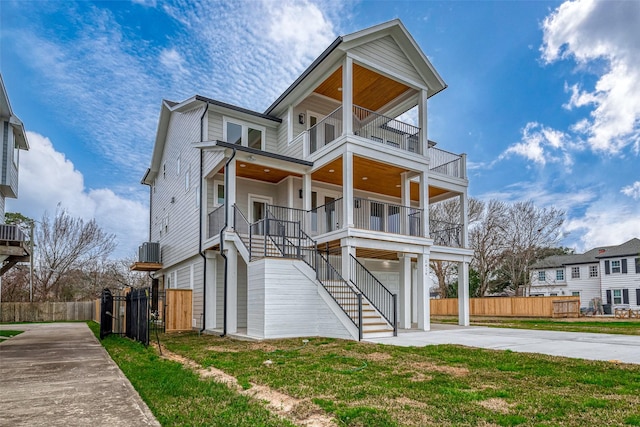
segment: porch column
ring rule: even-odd
[[[216,251],[210,250],[205,250],[206,264],[206,296],[205,319],[205,329],[213,329],[217,327],[216,321],[217,317],[217,290],[218,284],[216,280],[217,274],[217,255]]]
[[[353,134],[353,59],[347,55],[344,60],[343,64],[342,79],[342,100],[343,108],[342,112],[343,120],[343,135],[349,135]]]
[[[225,194],[228,223],[228,228],[235,228],[234,219],[234,206],[236,202],[236,159],[234,158],[227,166],[224,171],[225,175]]]
[[[398,297],[399,303],[399,328],[406,329],[411,329],[411,283],[412,279],[411,262],[411,256],[408,254],[399,254],[399,293]]]
[[[465,248],[469,246],[468,243],[468,237],[469,207],[467,195],[466,188],[464,193],[460,195],[460,204],[461,208],[460,213],[460,223],[462,226],[460,238],[462,240],[460,241],[461,247]]]
[[[465,261],[458,263],[458,307],[459,315],[458,324],[462,326],[470,326],[469,294],[469,263]]]
[[[410,187],[410,181],[408,172],[402,172],[401,175],[401,205],[407,208],[411,206]],[[402,218],[401,229],[401,233],[406,235],[410,235],[410,219],[408,215],[409,210],[405,210],[406,214]]]
[[[420,209],[422,209],[421,220],[421,226],[422,236],[426,237],[430,237],[429,230],[429,204],[428,197],[429,199],[428,186],[428,171],[424,170],[420,172],[420,192],[419,197]]]
[[[226,240],[225,243],[225,253],[227,257],[227,293],[226,310],[225,314],[227,323],[227,333],[232,334],[237,333],[238,303],[238,289],[237,285],[238,277],[237,273],[238,265],[238,254],[237,249],[233,241]]]
[[[417,277],[418,281],[417,286],[417,319],[418,329],[426,331],[430,331],[430,289],[429,266],[429,253],[418,254],[417,271]]]
[[[354,227],[353,214],[353,204],[354,200],[353,183],[353,153],[350,151],[346,151],[343,155],[343,177],[342,181],[343,191],[343,198],[342,202],[343,206],[343,226]]]
[[[312,182],[311,177],[311,173],[305,173],[302,177],[302,181],[303,203],[303,210],[307,211],[311,210],[312,206],[311,193],[312,193],[311,188],[311,184]]]
[[[418,126],[420,127],[421,131],[421,140],[422,154],[425,155],[428,153],[428,138],[427,107],[427,97],[428,95],[427,90],[420,90],[419,97],[418,106],[419,122]]]
[[[351,278],[351,256],[356,257],[356,247],[350,246],[348,240],[342,238],[341,245],[341,267],[342,269],[341,274],[344,280],[349,283]]]

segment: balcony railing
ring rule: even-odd
[[[13,242],[22,242],[26,241],[26,235],[17,225],[7,224],[0,224],[0,241]]]
[[[462,225],[460,224],[445,222],[446,221],[430,220],[430,237],[434,240],[434,244],[439,246],[454,247],[462,247]]]
[[[354,114],[353,133],[372,141],[390,146],[414,153],[422,154],[421,135],[420,128],[380,114],[375,112],[355,105],[353,109]]]
[[[430,172],[434,172],[446,175],[460,178],[464,178],[465,176],[464,166],[462,156],[433,147],[428,148],[428,154],[430,161]]]
[[[376,143],[383,144],[413,153],[422,154],[421,133],[420,128],[380,114],[358,106],[353,106],[353,133]],[[307,131],[309,135],[309,153],[313,153],[332,142],[343,134],[343,114],[340,106]]]
[[[212,211],[208,214],[207,223],[207,238],[212,238],[218,234],[219,234],[223,227],[225,222],[225,205],[223,204]]]
[[[421,236],[421,216],[422,210],[418,208],[403,206],[372,200],[360,198],[354,198],[354,226],[357,228],[376,231],[415,236]]]

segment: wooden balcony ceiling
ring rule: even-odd
[[[151,272],[156,271],[162,269],[163,264],[161,263],[143,262],[135,262],[130,266],[130,270],[135,271],[140,271]]]
[[[410,89],[410,87],[354,63],[353,68],[353,104],[375,111],[376,111],[403,93]],[[340,67],[316,88],[314,92],[334,99],[342,103],[342,67]]]
[[[277,183],[288,176],[302,177],[301,175],[287,171],[245,161],[237,161],[236,174],[239,178],[240,177],[273,183]],[[224,167],[219,173],[224,174]]]
[[[353,175],[354,189],[401,198],[401,173],[409,171],[404,169],[361,157],[354,156],[354,170]],[[312,174],[312,179],[332,184],[342,186],[342,158],[338,158]],[[410,186],[411,198],[414,202],[419,200],[419,184],[415,182],[411,182]],[[429,197],[433,197],[445,193],[446,190],[430,186],[429,189]]]

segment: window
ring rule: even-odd
[[[538,280],[539,282],[543,282],[546,281],[546,276],[545,271],[539,271],[538,274]]]
[[[260,150],[264,150],[265,144],[265,135],[266,131],[264,127],[230,119],[225,118],[223,120],[224,122],[223,137],[226,142],[233,144],[240,145]]]
[[[590,266],[589,267],[589,277],[591,278],[598,277],[598,266],[596,265],[592,265]]]
[[[613,292],[613,304],[615,305],[622,304],[623,302],[622,294],[622,290],[620,289],[614,289]]]
[[[571,273],[571,277],[572,279],[576,279],[580,278],[580,267],[572,267]]]
[[[557,270],[556,271],[556,280],[559,281],[564,281],[564,271],[563,269],[559,269]]]
[[[614,273],[621,273],[621,265],[620,260],[614,260],[612,261],[611,262],[611,272]]]
[[[578,296],[578,297],[580,296],[580,292],[578,291],[573,291],[572,294],[572,296]]]
[[[213,196],[213,200],[214,206],[220,206],[224,204],[225,202],[225,190],[224,183],[220,181],[215,181],[213,191],[214,191]]]
[[[636,274],[640,274],[640,258],[635,258],[635,270]],[[640,305],[639,303],[638,305]]]

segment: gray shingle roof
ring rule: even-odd
[[[568,265],[592,263],[597,263],[599,259],[606,258],[637,255],[640,256],[640,239],[634,238],[624,243],[616,246],[596,247],[582,254],[564,255],[554,255],[538,261],[531,266],[535,269],[540,269],[558,267],[562,267]]]

